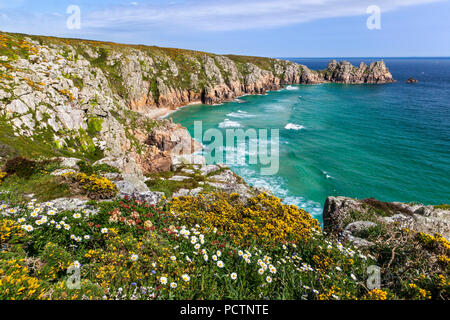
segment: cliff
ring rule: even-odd
[[[345,62],[332,62],[326,71],[313,71],[303,65],[276,59],[228,55],[224,56],[201,52],[177,49],[115,44],[102,42],[0,33],[0,156],[22,155],[34,158],[41,156],[60,156],[80,158],[95,161],[106,158],[115,163],[124,163],[119,169],[131,173],[141,172],[146,173],[168,170],[173,157],[184,144],[192,141],[185,129],[168,121],[154,119],[170,110],[191,103],[215,104],[234,99],[245,94],[263,94],[270,90],[277,90],[288,84],[312,84],[326,82],[359,83],[388,83],[393,79],[383,62],[356,69]],[[172,141],[163,148],[155,137]],[[158,128],[166,134],[148,136]]]

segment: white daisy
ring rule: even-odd
[[[137,254],[132,254],[134,255],[131,255],[130,259],[134,262],[138,260],[138,258],[139,258]]]
[[[190,280],[190,276],[186,274],[184,274],[183,273],[182,278],[185,282],[189,282]]]

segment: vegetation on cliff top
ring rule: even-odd
[[[379,258],[326,238],[322,235],[316,221],[303,211],[293,206],[282,205],[279,199],[263,194],[249,200],[248,205],[236,204],[239,195],[217,194],[198,198],[186,197],[153,206],[131,199],[99,203],[95,211],[72,212],[57,211],[48,204],[39,204],[33,201],[19,207],[6,203],[1,206],[0,298],[5,299],[289,299],[447,299],[450,285],[448,274],[442,273],[430,278],[418,270],[417,276],[408,278],[399,288],[383,281],[381,289],[370,290],[366,287],[367,267],[378,263]],[[66,271],[71,265],[81,271],[80,288],[69,289],[67,283],[71,281]],[[436,248],[445,242],[440,238],[420,234],[416,235],[424,245]],[[298,224],[292,229],[292,218]],[[260,238],[254,234],[266,234]],[[189,206],[191,215],[185,211]]]

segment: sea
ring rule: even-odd
[[[264,164],[247,161],[236,161],[229,166],[249,184],[268,189],[289,204],[294,204],[304,209],[321,221],[324,202],[330,196],[343,196],[362,199],[373,198],[383,201],[413,202],[434,205],[450,203],[450,58],[383,58],[397,82],[392,84],[370,85],[323,84],[315,85],[290,85],[279,91],[272,91],[265,95],[244,96],[235,101],[217,105],[194,105],[182,108],[170,115],[174,121],[183,125],[194,135],[194,121],[202,121],[203,132],[212,128],[224,131],[228,129],[277,129],[279,133],[279,169],[273,175],[260,174]],[[325,69],[331,58],[286,58],[315,70]],[[363,61],[368,64],[381,58],[337,58],[337,60],[347,60],[357,66]],[[406,80],[411,77],[420,81],[415,84],[407,84]],[[249,159],[250,151],[248,147],[246,153]]]

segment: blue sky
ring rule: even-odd
[[[224,54],[228,53],[278,57],[365,57],[426,56],[450,56],[450,0],[280,0],[276,1],[260,0],[138,0],[134,1],[112,0],[46,0],[0,0],[0,30],[4,31],[59,36],[192,49]],[[68,5],[78,5],[81,10],[81,30],[69,30],[65,24],[69,16],[66,12]],[[368,30],[366,23],[369,16],[366,11],[371,4],[381,8],[381,30]]]

